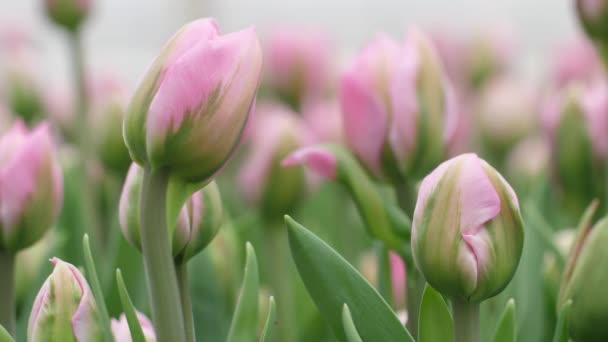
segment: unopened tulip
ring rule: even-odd
[[[608,1],[602,0],[575,0],[576,4],[576,9],[579,20],[584,29],[589,37],[595,41],[604,44],[608,43],[607,39],[608,35]]]
[[[255,29],[249,28],[238,32],[221,35],[218,25],[214,19],[199,19],[184,26],[168,43],[149,69],[135,93],[127,110],[123,130],[126,144],[134,161],[141,165],[157,169],[164,169],[172,175],[189,182],[206,182],[223,166],[238,144],[254,103],[262,66],[262,55]]]
[[[340,102],[344,117],[343,121],[345,137],[347,144],[369,172],[379,179],[394,181],[400,181],[405,177],[422,175],[437,165],[444,155],[446,142],[450,141],[455,123],[455,112],[453,94],[442,67],[432,45],[419,31],[411,30],[404,44],[400,44],[385,36],[379,36],[361,52],[343,75],[340,84]]]
[[[516,195],[509,185],[497,171],[474,154],[463,154],[441,164],[423,180],[419,190],[413,221],[411,245],[415,263],[431,286],[446,295],[472,302],[479,302],[495,295],[504,289],[513,277],[521,256],[524,236],[523,226]]]
[[[568,265],[573,267],[565,269],[559,294],[558,309],[568,300],[572,300],[568,322],[568,332],[574,341],[598,342],[608,340],[608,327],[605,323],[608,319],[608,298],[605,294],[605,287],[608,280],[607,272],[601,272],[601,266],[608,264],[608,250],[606,246],[608,242],[608,219],[604,218],[591,228],[585,227],[585,231],[579,235],[568,261]]]
[[[342,114],[340,110],[340,106],[338,102],[334,100],[323,100],[309,103],[303,111],[302,116],[307,125],[312,132],[316,141],[322,143],[342,143],[344,140],[343,133]]]
[[[92,6],[92,0],[44,0],[46,13],[51,20],[56,24],[70,31],[77,31],[88,16]]]
[[[283,28],[278,28],[273,31],[265,45],[265,61],[264,65],[265,71],[265,84],[296,110],[301,110],[303,105],[308,101],[317,99],[329,91],[332,72],[332,57],[329,39],[323,33],[305,29]]]
[[[16,66],[7,71],[6,93],[7,103],[12,111],[28,123],[37,121],[43,115],[43,100],[39,87],[34,78],[24,66]]]
[[[52,273],[43,284],[36,298],[29,318],[27,338],[28,341],[63,341],[92,342],[103,340],[101,327],[99,323],[99,313],[91,290],[84,277],[78,269],[72,265],[56,258],[50,260],[55,266]]]
[[[517,144],[508,155],[506,165],[506,171],[510,180],[512,179],[514,183],[522,189],[527,188],[531,188],[540,181],[542,181],[542,177],[546,177],[549,171],[550,159],[550,148],[546,140],[539,137],[529,137]]]
[[[111,328],[113,336],[116,342],[131,342],[133,341],[128,324],[125,314],[121,314],[118,320],[113,318],[111,321]],[[139,312],[136,312],[137,318],[144,334],[145,340],[147,342],[155,342],[156,338],[154,328],[152,324],[148,318],[143,314]]]
[[[206,187],[192,194],[183,206],[180,212],[175,225],[169,227],[172,233],[172,250],[176,262],[185,262],[205,248],[216,235],[223,221],[223,210],[219,190],[215,183],[209,183]],[[141,251],[140,233],[141,229],[140,218],[140,205],[141,189],[143,178],[143,169],[133,162],[130,168],[124,184],[119,204],[119,219],[123,235],[129,243]]]
[[[602,74],[602,62],[592,43],[586,39],[579,37],[562,43],[551,56],[551,64],[550,75],[555,83],[561,87],[573,82],[587,83],[592,81]]]
[[[469,87],[473,89],[480,89],[495,77],[503,73],[509,67],[514,55],[516,48],[515,40],[512,32],[501,27],[486,28],[469,43],[466,61],[466,72],[469,83]]]
[[[603,174],[604,164],[608,156],[608,84],[604,82],[596,82],[588,86],[570,87],[547,98],[545,102],[541,118],[546,135],[551,143],[554,171],[560,186],[567,195],[564,197],[567,207],[571,209],[575,215],[580,215],[584,207],[594,198],[604,198],[605,188],[597,184],[603,184],[605,178]]]
[[[249,145],[250,153],[239,172],[238,183],[247,200],[257,205],[265,216],[272,218],[280,217],[291,209],[297,201],[301,198],[306,185],[303,171],[297,168],[285,169],[280,166],[281,162],[289,153],[306,144],[308,139],[306,129],[301,119],[290,110],[279,105],[268,104],[261,106],[256,110],[249,134]]]
[[[31,245],[38,241],[53,224],[59,213],[61,207],[63,190],[61,170],[55,154],[55,147],[47,124],[43,123],[29,132],[20,120],[10,130],[0,137],[0,249],[4,249],[14,253]]]

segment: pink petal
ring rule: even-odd
[[[335,157],[332,153],[321,147],[315,146],[301,148],[293,152],[284,159],[281,164],[282,167],[290,167],[304,164],[312,170],[325,178],[331,179],[335,179],[336,175],[337,162]]]
[[[608,159],[608,86],[605,81],[595,83],[582,93],[581,104],[583,108],[586,120],[587,128],[590,137],[593,150],[596,156],[602,160]]]

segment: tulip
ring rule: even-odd
[[[184,26],[168,43],[149,69],[136,91],[126,112],[123,129],[125,141],[133,160],[143,166],[155,169],[163,169],[171,175],[189,182],[206,182],[223,166],[238,144],[254,103],[262,66],[262,54],[255,30],[251,28],[222,36],[215,19],[199,19]]]
[[[496,295],[505,288],[514,275],[522,252],[524,235],[517,197],[511,187],[497,171],[474,154],[463,154],[441,164],[422,181],[419,191],[413,218],[411,245],[415,262],[429,284],[442,293],[457,299],[475,303]]]
[[[603,44],[607,43],[606,39],[608,32],[608,2],[603,0],[576,0],[575,3],[576,11],[580,22],[589,37],[595,41]]]
[[[301,110],[303,105],[308,101],[317,99],[329,91],[332,72],[331,56],[332,52],[329,40],[323,33],[305,29],[279,28],[273,31],[265,45],[265,84],[282,98],[287,103],[291,104],[293,109]]]
[[[313,102],[306,106],[302,114],[304,120],[312,132],[316,141],[323,143],[327,143],[331,142],[336,143],[341,143],[344,141],[343,132],[342,115],[338,101],[330,100]]]
[[[289,153],[306,144],[309,138],[303,122],[296,114],[281,106],[268,104],[259,107],[250,128],[249,144],[250,152],[238,174],[238,183],[246,199],[251,203],[256,204],[267,218],[274,218],[281,217],[293,207],[301,197],[306,185],[303,171],[299,169],[282,169],[280,163]]]
[[[592,43],[584,38],[577,38],[562,43],[552,55],[552,59],[550,73],[552,79],[558,86],[562,87],[572,82],[591,82],[601,75],[603,66],[601,60]]]
[[[73,32],[77,31],[88,16],[92,6],[92,0],[45,0],[45,9],[48,16],[55,24]]]
[[[223,210],[219,190],[215,183],[210,183],[205,188],[194,193],[190,197],[182,207],[175,226],[169,226],[171,231],[173,256],[177,263],[184,263],[204,249],[213,239],[221,226],[223,219]],[[119,202],[119,220],[123,235],[128,242],[140,251],[142,250],[140,238],[141,227],[140,220],[140,201],[143,176],[143,169],[133,162],[128,172]]]
[[[0,139],[0,250],[4,250],[14,253],[31,245],[38,241],[54,223],[59,213],[61,206],[63,190],[61,170],[55,154],[55,147],[47,124],[43,123],[28,133],[23,123],[19,121],[6,133]]]
[[[406,177],[421,175],[433,167],[443,158],[446,144],[451,138],[455,124],[453,93],[432,45],[420,32],[413,30],[407,37],[405,44],[401,45],[384,36],[379,36],[361,52],[355,60],[343,74],[340,85],[340,101],[343,113],[343,120],[346,143],[370,173],[379,179],[397,182]]]
[[[550,149],[546,140],[539,137],[529,137],[517,144],[508,155],[506,165],[506,171],[509,179],[513,179],[519,189],[531,188],[535,184],[542,180],[547,174],[549,170],[550,158]]]
[[[27,341],[74,341],[83,342],[102,341],[102,332],[98,317],[99,313],[91,290],[84,277],[76,267],[57,258],[50,259],[55,266],[53,271],[42,286],[35,300],[29,319],[27,337]]]
[[[40,118],[43,113],[43,102],[38,85],[34,78],[24,66],[15,66],[7,71],[7,102],[12,111],[28,123],[33,122]]]
[[[558,310],[567,300],[572,300],[568,322],[568,331],[573,341],[608,341],[608,328],[605,323],[608,318],[608,298],[604,295],[606,283],[608,279],[607,274],[598,270],[598,266],[608,264],[608,251],[606,247],[608,240],[608,219],[604,218],[597,223],[589,230],[588,226],[583,228],[571,252],[568,262],[568,266],[564,272],[558,299]]]
[[[502,74],[510,65],[516,50],[516,44],[512,32],[503,28],[497,27],[491,27],[485,29],[469,43],[467,49],[468,51],[466,61],[466,73],[470,88],[480,90],[489,81]]]
[[[131,334],[125,314],[121,314],[120,319],[111,319],[111,327],[112,333],[116,342],[132,342],[132,338]],[[155,342],[156,338],[154,328],[152,324],[148,318],[140,312],[136,312],[137,318],[144,334],[145,340],[147,342]]]

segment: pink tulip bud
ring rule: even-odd
[[[70,31],[77,31],[90,13],[92,5],[92,0],[45,0],[45,7],[48,17],[56,24]]]
[[[314,172],[325,178],[332,180],[336,178],[337,168],[337,161],[335,155],[330,151],[320,146],[312,146],[308,147],[304,147],[289,154],[281,163],[281,167],[290,167],[298,165],[305,165],[311,169]]]
[[[311,102],[303,108],[302,116],[304,120],[310,128],[315,137],[315,140],[321,143],[340,143],[344,142],[342,116],[339,103],[334,100],[325,100],[321,101]]]
[[[40,239],[53,224],[60,211],[63,193],[62,174],[60,167],[55,155],[55,147],[47,124],[42,123],[29,133],[20,120],[6,133],[0,139],[0,226],[1,242],[0,247],[15,252],[31,245]]]
[[[329,40],[325,34],[311,30],[290,28],[276,28],[272,32],[265,47],[265,72],[267,85],[287,102],[293,105],[295,109],[300,110],[302,105],[308,101],[317,99],[329,91],[332,76],[331,49]]]
[[[112,333],[116,342],[132,342],[132,337],[129,328],[127,320],[125,314],[121,314],[119,319],[111,319],[111,327]],[[143,314],[137,311],[136,314],[140,325],[143,331],[146,342],[156,342],[156,337],[154,328],[150,320]]]
[[[477,302],[493,296],[503,290],[513,277],[522,253],[524,234],[517,197],[511,187],[495,169],[474,154],[463,154],[441,164],[422,181],[419,191],[413,218],[411,244],[415,263],[431,286],[444,294]]]
[[[412,30],[403,45],[397,43],[385,36],[380,36],[364,49],[342,76],[340,87],[340,100],[344,116],[343,120],[346,142],[369,171],[378,178],[395,180],[403,177],[424,172],[435,166],[444,155],[445,145],[453,136],[455,124],[455,109],[454,94],[445,76],[439,60],[430,42],[418,31]]]
[[[44,340],[55,341],[73,341],[82,342],[102,340],[102,333],[99,321],[97,307],[92,292],[84,277],[76,267],[57,258],[50,259],[55,266],[52,273],[43,284],[36,298],[29,318],[27,338],[28,341],[40,341]]]
[[[469,43],[466,67],[469,83],[469,87],[473,89],[480,89],[490,80],[504,72],[511,64],[516,51],[517,46],[514,33],[510,30],[503,27],[490,27],[484,29]]]
[[[223,166],[238,144],[254,103],[262,65],[262,54],[255,30],[251,28],[222,36],[215,19],[199,19],[184,26],[167,44],[148,71],[134,95],[127,111],[123,127],[125,140],[132,157],[137,163],[155,168],[164,168],[172,174],[186,181],[197,182],[207,181]]]
[[[602,63],[592,43],[584,38],[577,38],[563,43],[552,55],[551,64],[551,76],[554,82],[561,88],[571,82],[589,82],[595,79],[602,71]]]

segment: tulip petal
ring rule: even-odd
[[[290,167],[303,164],[305,165],[318,174],[327,179],[335,179],[336,175],[336,168],[337,164],[336,157],[329,151],[318,146],[313,146],[309,147],[304,147],[293,152],[284,159],[281,164],[282,167]]]

